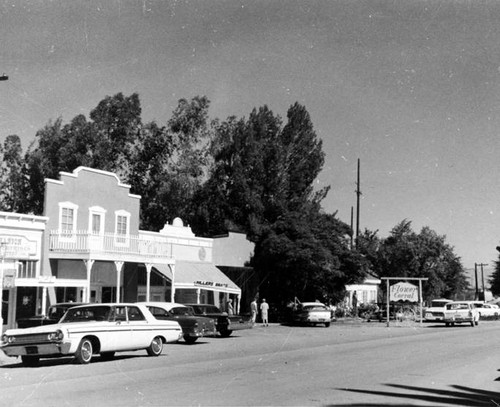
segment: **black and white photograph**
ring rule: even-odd
[[[0,0],[0,407],[287,406],[342,407],[400,406],[500,406],[500,51],[500,1],[489,0]]]

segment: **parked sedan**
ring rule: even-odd
[[[100,354],[102,359],[111,359],[117,351],[129,351],[145,349],[150,356],[157,356],[161,354],[164,343],[175,342],[182,338],[182,330],[177,321],[161,321],[156,319],[144,305],[120,303],[122,304],[88,304],[69,309],[59,323],[51,325],[22,329],[10,329],[5,332],[0,343],[0,347],[7,356],[20,356],[24,365],[29,366],[37,365],[40,358],[49,358],[69,356],[74,356],[77,363],[84,364],[89,363],[95,354]]]
[[[186,343],[192,344],[200,337],[214,335],[216,334],[215,323],[214,319],[195,315],[191,307],[180,304],[169,302],[143,302],[156,319],[161,320],[168,320],[177,321],[183,330],[183,337]]]
[[[476,303],[474,304],[478,312],[481,319],[490,318],[497,319],[500,314],[500,310],[499,306],[495,304],[481,303]]]
[[[323,324],[327,327],[329,327],[331,322],[331,313],[329,309],[323,304],[318,302],[302,302],[297,305],[292,311],[291,317],[292,323],[301,324],[307,324],[312,325]]]
[[[210,304],[196,304],[193,303],[189,304],[185,304],[193,309],[195,315],[203,316],[213,318],[215,319],[217,333],[218,332],[221,337],[228,337],[236,330],[250,329],[254,326],[251,317],[246,315],[229,315],[225,312],[221,311],[217,306]]]

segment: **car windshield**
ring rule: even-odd
[[[77,322],[100,321],[106,321],[110,318],[112,308],[109,306],[93,306],[91,307],[79,307],[68,310],[64,317],[60,322]]]
[[[52,306],[49,308],[48,315],[50,318],[59,320],[62,317],[69,307],[67,306]]]
[[[176,316],[194,316],[193,311],[191,308],[187,307],[175,307],[170,310],[171,314],[172,314]]]

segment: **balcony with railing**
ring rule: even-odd
[[[171,258],[171,249],[169,244],[163,239],[155,239],[142,236],[132,235],[123,235],[110,233],[102,234],[94,234],[87,231],[64,231],[56,230],[50,232],[49,245],[49,256],[54,257],[60,255],[80,257],[116,259],[131,258],[135,258],[142,261],[165,259]]]

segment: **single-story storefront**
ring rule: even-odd
[[[45,217],[5,212],[0,212],[0,263],[1,306],[1,316],[0,329],[15,327],[15,319],[33,315],[41,305],[37,301],[37,287],[45,288],[51,285],[52,281],[40,275],[40,268],[42,252],[42,239],[47,221]]]

